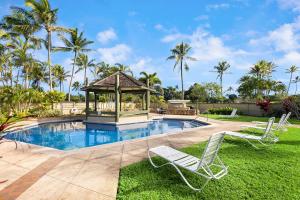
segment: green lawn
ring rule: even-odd
[[[255,149],[246,142],[237,139],[233,139],[226,138],[223,144],[219,155],[225,164],[229,166],[229,174],[217,181],[211,181],[202,192],[195,192],[188,188],[172,166],[168,166],[158,169],[154,169],[147,160],[126,167],[121,169],[117,199],[135,199],[139,200],[144,199],[149,199],[153,200],[158,199],[188,199],[192,200],[197,199],[273,199],[300,199],[300,129],[296,128],[289,128],[288,132],[281,135],[278,143],[269,148]],[[201,143],[199,152],[199,145],[194,145],[182,150],[188,153],[199,157],[204,149],[206,143]],[[205,180],[195,176],[189,172],[184,172],[190,180],[192,184],[196,186],[201,186]],[[163,160],[155,158],[158,162]]]
[[[260,121],[265,121],[265,122],[270,118],[268,117],[257,117],[249,116],[239,115],[238,117],[234,118],[224,118],[219,115],[211,114],[201,114],[200,116],[204,117],[208,117],[208,118],[220,120],[225,121],[236,121],[243,122]],[[300,120],[294,119],[289,119],[288,121],[293,124],[300,124]],[[276,121],[280,120],[278,119],[280,118],[276,118]]]

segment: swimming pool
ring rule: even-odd
[[[128,140],[172,132],[178,132],[187,129],[194,128],[206,125],[206,124],[195,120],[161,119],[147,122],[123,125],[111,125],[97,124],[78,122],[64,122],[43,124],[23,130],[9,133],[5,138],[42,146],[49,147],[61,150],[68,150],[82,148]]]

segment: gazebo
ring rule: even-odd
[[[119,71],[103,79],[94,81],[87,86],[80,89],[85,91],[86,99],[86,122],[97,123],[132,123],[136,122],[147,121],[149,116],[150,98],[150,92],[156,92],[149,87],[149,80],[147,80],[147,84],[137,80],[123,72]],[[122,105],[122,94],[126,93],[136,94],[140,94],[143,96],[142,101],[142,109],[135,111],[122,111],[121,107]],[[114,94],[114,110],[110,111],[98,111],[98,98],[100,94]],[[94,108],[90,111],[90,93],[94,93]]]

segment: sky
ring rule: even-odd
[[[232,87],[237,88],[239,78],[249,71],[250,67],[260,59],[265,59],[273,62],[278,66],[273,78],[288,84],[289,76],[284,70],[294,64],[300,66],[300,0],[230,0],[226,1],[202,0],[191,0],[187,1],[177,0],[86,0],[82,1],[76,0],[50,0],[52,7],[58,9],[58,25],[71,28],[76,27],[90,40],[95,42],[89,47],[93,50],[89,52],[90,58],[95,58],[98,62],[103,61],[111,64],[122,63],[130,66],[137,77],[142,70],[151,73],[156,72],[162,81],[163,86],[180,86],[180,75],[178,70],[173,70],[174,62],[165,60],[170,54],[170,49],[182,41],[190,43],[192,49],[190,55],[198,60],[189,62],[190,70],[184,73],[184,85],[186,89],[195,82],[201,83],[217,81],[217,75],[212,72],[214,67],[219,61],[226,60],[231,64],[230,72],[224,76],[224,88]],[[72,53],[55,53],[52,59],[54,64],[60,64],[71,71]],[[18,6],[24,6],[24,0],[0,0],[0,17],[9,13],[9,7],[13,5]],[[37,59],[46,60],[46,51],[35,51],[34,55]],[[63,45],[55,35],[53,41],[55,47]],[[79,73],[75,75],[75,80],[83,81],[83,74]],[[45,32],[39,32],[39,37],[45,37]],[[89,73],[89,80],[93,79]],[[294,91],[294,85],[290,90]]]

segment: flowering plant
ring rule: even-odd
[[[256,105],[259,106],[260,106],[260,108],[266,112],[268,112],[270,109],[271,101],[268,99],[263,99],[261,100],[257,100]]]

